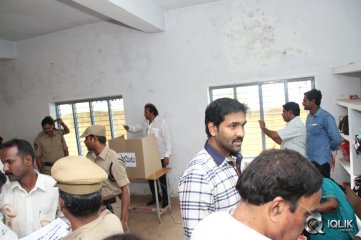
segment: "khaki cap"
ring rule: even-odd
[[[70,194],[83,195],[93,193],[98,191],[102,186],[103,181],[107,179],[108,177],[107,173],[103,169],[93,162],[85,157],[81,156],[68,156],[60,159],[55,162],[51,169],[51,175],[57,182],[56,186],[61,190],[65,192]]]
[[[106,136],[106,131],[105,126],[97,125],[93,125],[89,127],[88,127],[80,137],[86,137],[90,135],[99,136],[107,137]]]

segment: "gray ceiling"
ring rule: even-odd
[[[109,20],[108,18],[92,11],[70,0],[0,0],[0,39],[7,40],[16,41],[57,31],[100,21]],[[216,1],[219,0],[153,0],[153,2],[163,9],[168,10]]]

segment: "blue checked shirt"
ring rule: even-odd
[[[213,212],[222,210],[226,211],[230,207],[237,205],[240,200],[240,196],[235,187],[238,177],[235,167],[230,159],[226,158],[207,143],[206,143],[204,148],[191,160],[179,181],[179,194],[181,211],[186,239],[190,238],[193,230],[200,221],[206,216]],[[235,159],[239,167],[243,157],[239,154]]]
[[[320,107],[313,116],[309,114],[306,121],[307,138],[306,145],[306,154],[308,159],[312,161],[316,162],[321,165],[326,163],[330,163],[331,155],[331,151],[337,150],[339,145],[342,140],[341,136],[337,127],[334,117],[329,113],[321,108]]]

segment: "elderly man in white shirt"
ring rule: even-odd
[[[140,123],[131,126],[123,125],[126,130],[133,133],[142,132],[143,136],[154,134],[156,138],[163,169],[169,164],[169,158],[171,154],[171,142],[168,127],[165,121],[158,116],[158,110],[153,104],[149,103],[144,106],[144,112],[145,120]],[[163,196],[162,208],[165,208],[168,204],[168,194],[166,180],[166,175],[159,178],[161,185]],[[153,180],[149,180],[149,184],[152,195],[152,199],[146,204],[148,205],[155,204],[155,192]]]
[[[24,140],[18,139],[14,139],[7,142],[3,145],[3,151],[1,160],[4,165],[4,171],[11,182],[3,191],[1,195],[1,207],[5,220],[5,224],[13,230],[19,237],[23,237],[39,229],[54,220],[57,216],[62,214],[58,210],[58,201],[59,197],[58,188],[54,187],[55,181],[52,177],[38,173],[34,168],[34,151],[30,143]]]

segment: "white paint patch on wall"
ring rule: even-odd
[[[300,35],[296,32],[292,32],[284,28],[281,24],[279,19],[269,16],[254,16],[253,14],[249,14],[248,16],[231,20],[226,26],[224,42],[225,46],[225,50],[229,64],[230,71],[235,72],[255,71],[261,68],[268,68],[278,65],[282,55],[307,56],[314,54],[312,48],[307,45]]]

